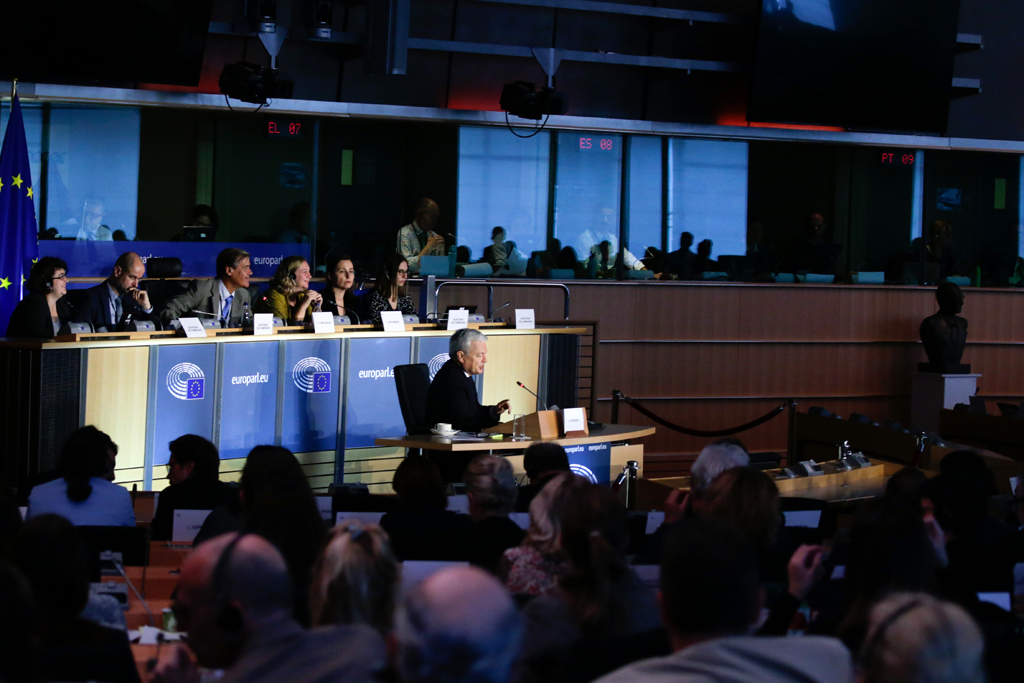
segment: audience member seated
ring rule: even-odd
[[[6,333],[7,337],[50,339],[56,336],[62,326],[71,320],[73,313],[71,307],[64,298],[67,292],[67,264],[60,258],[49,256],[43,256],[32,267],[28,278],[25,283],[25,289],[29,292],[17,305],[11,314]]]
[[[674,276],[678,279],[682,280],[691,279],[696,256],[691,249],[694,239],[693,233],[683,231],[680,235],[680,248],[666,255],[664,263],[664,272]]]
[[[711,239],[706,239],[698,243],[696,256],[693,269],[695,277],[699,277],[706,272],[716,272],[720,269],[718,263],[711,258],[713,243]]]
[[[397,678],[402,683],[504,683],[510,681],[522,640],[522,622],[513,602],[497,580],[478,568],[456,567],[440,571],[423,581],[405,599],[396,618]]]
[[[286,561],[293,582],[294,616],[301,624],[308,625],[311,621],[308,602],[313,568],[326,536],[326,529],[307,479],[294,455],[285,448],[264,445],[255,447],[248,455],[241,476],[240,505],[232,503],[216,509],[209,516],[195,539],[196,546],[224,533],[235,531],[258,534],[274,544]]]
[[[343,254],[334,257],[328,262],[326,272],[327,285],[321,292],[323,298],[322,309],[339,316],[348,316],[352,324],[359,324],[365,316],[358,299],[354,294],[355,274],[354,264],[350,256]]]
[[[152,540],[170,540],[173,530],[174,514],[175,510],[212,510],[235,501],[238,495],[237,489],[219,480],[219,456],[216,448],[211,442],[197,435],[187,434],[169,443],[170,457],[167,465],[169,486],[160,492],[157,507],[151,526]]]
[[[397,597],[400,586],[400,566],[392,552],[387,535],[379,526],[342,518],[329,534],[328,542],[314,569],[310,602],[314,626],[360,624],[375,628],[383,637],[391,633]]]
[[[489,454],[476,456],[468,465],[463,476],[469,503],[469,513],[472,523],[467,531],[466,540],[469,562],[496,574],[503,554],[507,549],[517,546],[522,542],[525,532],[508,517],[514,506],[516,495],[516,481],[511,463],[505,458]]]
[[[98,625],[79,616],[88,601],[91,562],[88,549],[78,530],[67,520],[56,515],[48,514],[35,517],[24,524],[12,549],[12,558],[30,584],[35,600],[35,620],[21,625],[35,634],[31,657],[35,674],[42,680],[57,681],[110,681],[116,683],[134,683],[140,680],[125,632]],[[4,613],[4,621],[12,617]]]
[[[503,269],[507,269],[510,250],[514,248],[514,243],[510,242],[506,242],[506,231],[502,226],[497,226],[492,229],[492,244],[484,248],[483,261],[491,265],[494,273],[497,274]]]
[[[661,617],[668,632],[673,654],[632,664],[600,679],[599,683],[653,683],[695,680],[725,683],[804,683],[850,681],[853,673],[850,653],[838,640],[822,637],[767,637],[746,635],[760,614],[761,596],[756,554],[742,533],[727,523],[717,520],[688,520],[673,530],[666,541],[661,567]]]
[[[511,548],[504,553],[499,572],[510,592],[517,595],[536,596],[547,594],[556,590],[560,579],[568,569],[567,560],[561,546],[563,516],[567,502],[574,489],[582,487],[586,481],[570,473],[563,473],[552,478],[534,499],[529,508],[530,524],[523,542],[517,547]]]
[[[447,496],[437,467],[428,459],[422,456],[410,456],[405,458],[395,471],[392,487],[401,501],[402,508],[385,513],[379,525],[388,533],[395,554],[401,561],[410,560],[465,561],[467,552],[463,542],[471,522],[470,517],[447,510]]]
[[[984,644],[981,632],[968,614],[958,606],[921,593],[897,593],[887,597],[872,607],[869,614],[867,640],[860,659],[859,681],[866,683],[915,683],[921,681],[932,683],[985,683],[987,679],[983,662]]]
[[[838,256],[841,246],[826,241],[826,228],[822,214],[815,212],[808,216],[802,231],[793,244],[790,251],[787,268],[792,272],[834,274]]]
[[[385,647],[380,634],[365,625],[333,625],[306,631],[291,615],[294,601],[287,563],[273,544],[255,534],[239,535],[229,534],[203,544],[185,561],[173,609],[180,629],[189,633],[188,644],[165,646],[150,680],[154,683],[200,680],[191,657],[208,669],[225,669],[221,683],[277,681],[312,683],[354,683],[368,681],[385,666]]]
[[[170,301],[164,311],[160,313],[161,320],[168,323],[181,317],[217,318],[229,325],[236,323],[242,319],[246,306],[251,303],[248,289],[251,273],[250,256],[247,251],[235,248],[226,248],[218,254],[216,262],[217,276],[210,279],[192,280],[185,291]]]
[[[559,444],[551,442],[541,442],[531,445],[525,452],[523,458],[523,466],[530,483],[519,487],[516,499],[516,512],[528,512],[532,500],[549,481],[558,474],[570,472],[568,457],[563,447]]]
[[[625,508],[613,492],[577,477],[567,496],[561,525],[561,545],[568,562],[558,590],[531,600],[524,608],[526,627],[523,652],[524,681],[565,681],[575,667],[568,655],[571,646],[584,639],[591,641],[636,635],[657,629],[660,625],[654,590],[642,582],[627,564],[624,553],[629,541]]]
[[[139,287],[139,282],[145,275],[146,267],[140,256],[133,252],[125,252],[118,257],[110,275],[105,281],[84,291],[82,300],[78,310],[73,317],[76,322],[88,322],[95,331],[119,331],[126,324],[129,317],[138,320],[148,320],[154,317],[154,311],[147,292]]]
[[[136,522],[131,496],[125,488],[112,483],[116,449],[107,435],[91,425],[74,431],[61,450],[59,465],[60,478],[35,486],[28,497],[27,519],[49,513],[61,515],[76,525],[95,526],[123,526],[134,527]]]
[[[930,224],[928,231],[929,241],[918,250],[914,257],[917,262],[939,264],[939,277],[940,281],[945,278],[956,274],[957,261],[953,251],[953,228],[948,222],[937,220]]]
[[[400,311],[404,314],[416,314],[416,308],[408,293],[407,282],[409,275],[409,266],[405,258],[398,254],[394,254],[388,257],[377,279],[368,304],[369,322],[373,324],[382,324],[380,312],[389,311]]]
[[[302,256],[290,256],[283,259],[268,284],[269,291],[255,303],[254,312],[261,313],[271,313],[290,325],[299,325],[312,320],[312,312],[319,310],[323,298],[320,292],[308,289],[312,275],[309,264]]]

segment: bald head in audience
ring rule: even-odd
[[[509,679],[512,666],[519,654],[522,635],[522,626],[518,612],[510,596],[500,582],[482,570],[470,567],[456,567],[438,572],[419,585],[407,598],[396,620],[396,638],[398,642],[398,670],[400,679],[405,683],[414,683],[443,680],[449,683],[502,683]]]

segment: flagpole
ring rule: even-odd
[[[17,89],[18,79],[14,78],[12,82],[12,102],[15,97],[16,97],[17,93]]]

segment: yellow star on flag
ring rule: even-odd
[[[11,282],[6,278],[0,278],[0,288],[5,289],[9,288],[11,284]]]
[[[27,190],[27,197],[31,199],[33,196],[33,190],[30,186]]]
[[[2,179],[0,179],[0,191],[2,191],[3,186]]]
[[[23,182],[22,178],[21,178],[20,174],[12,177],[12,184],[16,187],[20,188]]]
[[[38,262],[38,259],[32,259],[32,263],[34,264]]]

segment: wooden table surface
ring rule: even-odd
[[[433,435],[415,435],[378,438],[374,441],[377,446],[384,446],[425,449],[443,451],[502,451],[523,450],[540,441],[551,441],[565,446],[637,439],[655,434],[655,428],[631,425],[607,425],[599,429],[593,429],[588,436],[550,439],[530,439],[514,441],[506,435],[503,439],[486,438],[472,441],[456,441],[452,439]]]

